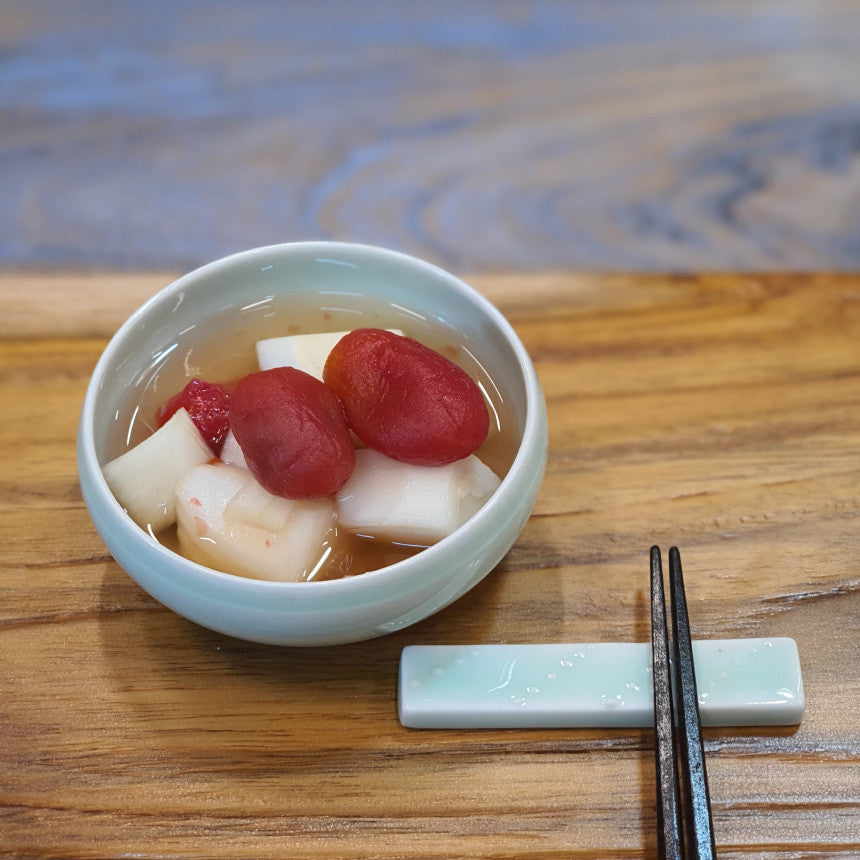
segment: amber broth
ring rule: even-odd
[[[506,395],[476,355],[481,344],[465,344],[454,330],[402,307],[368,301],[367,297],[333,295],[328,307],[320,307],[320,296],[316,293],[305,296],[271,297],[241,308],[228,308],[183,332],[178,338],[155,354],[148,368],[140,374],[117,413],[106,447],[106,459],[117,457],[150,435],[157,426],[157,410],[193,377],[229,384],[258,369],[255,348],[257,340],[286,335],[346,330],[364,327],[396,328],[436,350],[460,366],[482,387],[490,412],[490,432],[477,455],[502,478],[508,472],[518,445],[516,422]],[[338,578],[376,570],[406,558],[426,548],[338,530],[330,546],[321,547],[321,556],[328,550],[328,556],[313,575],[314,580]],[[174,526],[156,536],[160,542],[181,555]]]

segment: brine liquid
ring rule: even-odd
[[[398,329],[442,354],[461,367],[478,383],[485,395],[490,413],[490,431],[476,455],[500,477],[506,475],[518,448],[516,424],[506,397],[478,357],[480,344],[463,344],[456,332],[405,308],[381,303],[373,304],[365,297],[331,295],[328,307],[320,307],[320,294],[271,298],[240,308],[228,308],[187,330],[153,356],[150,365],[137,379],[116,416],[106,447],[106,460],[114,459],[147,437],[157,428],[157,411],[193,377],[228,385],[258,369],[255,347],[256,341],[271,337],[371,327]],[[397,543],[370,535],[354,535],[339,529],[330,546],[320,548],[327,557],[315,570],[314,580],[337,578],[375,570],[411,556],[425,547]],[[166,546],[179,553],[177,530],[173,527],[155,536]]]

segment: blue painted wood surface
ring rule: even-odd
[[[591,268],[606,269],[856,269],[860,263],[860,9],[858,3],[490,2],[393,3],[389,2],[60,2],[0,0],[0,266],[187,268],[233,251],[274,242],[322,238],[377,243],[419,255],[456,270]]]

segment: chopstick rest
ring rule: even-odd
[[[519,644],[406,646],[401,654],[398,705],[400,723],[410,728],[557,728],[580,727],[650,727],[654,725],[653,688],[650,643],[594,643],[590,644]],[[692,643],[702,725],[715,726],[792,725],[800,722],[805,705],[797,645],[793,638],[697,640]]]

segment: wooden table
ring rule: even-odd
[[[389,0],[237,3],[233,0],[142,2],[131,0],[0,0],[0,265],[188,268],[244,248],[303,238],[368,242],[405,251],[458,271],[571,269],[639,270],[857,270],[860,266],[860,162],[858,158],[860,6],[851,0],[788,0],[784,2],[545,0],[436,0],[432,3],[393,3]]]
[[[645,730],[415,731],[399,726],[395,706],[398,657],[405,644],[647,640],[647,549],[653,543],[682,546],[694,634],[700,637],[791,636],[799,645],[808,702],[804,722],[797,728],[707,730],[706,747],[720,858],[857,857],[860,852],[860,674],[858,585],[860,510],[860,276],[672,276],[500,273],[471,280],[507,314],[534,358],[549,404],[551,458],[533,517],[510,554],[481,585],[446,611],[398,634],[345,648],[293,650],[243,643],[202,629],[166,610],[140,590],[110,558],[87,517],[75,478],[74,427],[88,377],[110,333],[140,301],[171,280],[172,274],[6,274],[0,275],[0,390],[5,416],[0,429],[0,594],[0,855],[69,857],[144,856],[363,858],[466,858],[654,857],[652,738]]]

